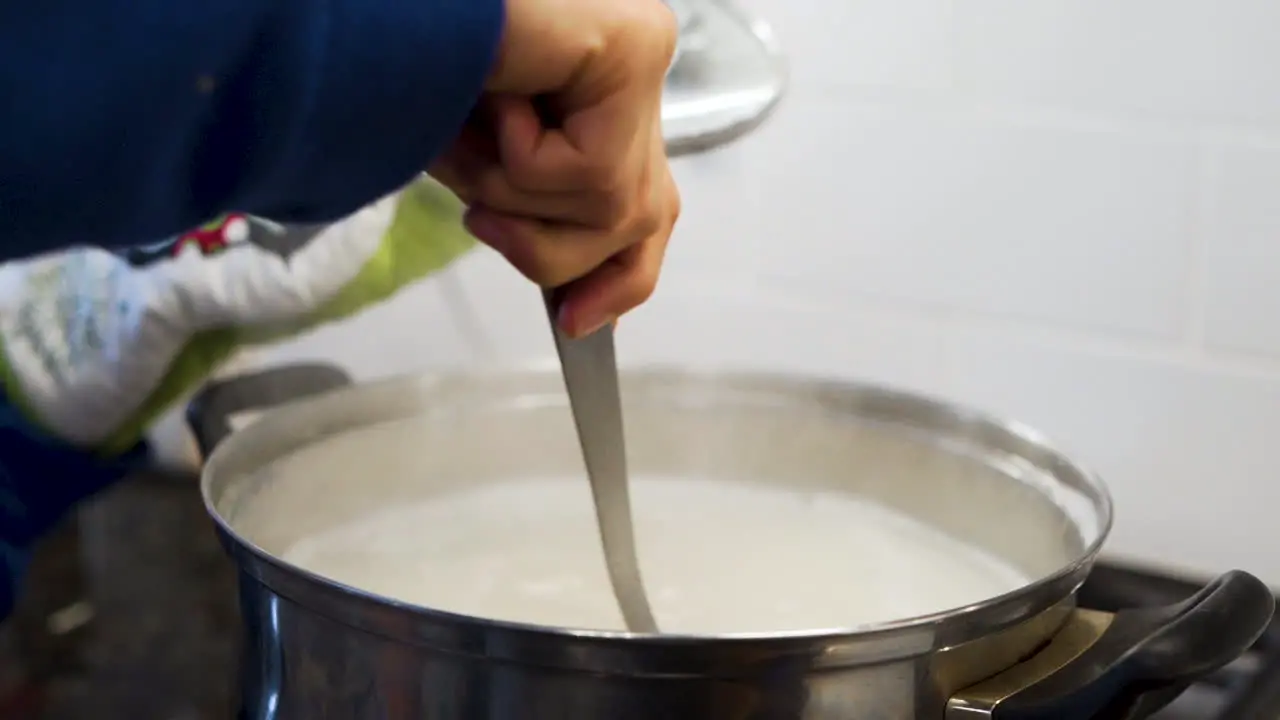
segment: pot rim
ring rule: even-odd
[[[406,623],[412,623],[433,649],[527,662],[530,652],[550,641],[577,644],[590,654],[623,643],[629,653],[641,647],[689,650],[695,646],[714,653],[748,644],[767,654],[822,651],[817,666],[845,666],[855,662],[902,658],[951,647],[1000,631],[1047,611],[1071,597],[1088,574],[1112,528],[1115,514],[1112,496],[1098,474],[1071,459],[1043,434],[1021,423],[924,394],[880,384],[803,373],[647,364],[621,367],[625,376],[796,385],[856,393],[891,402],[906,402],[951,421],[988,430],[1035,448],[1086,486],[1097,511],[1097,535],[1077,557],[1055,571],[1018,588],[969,605],[911,617],[853,627],[717,634],[656,634],[539,625],[454,613],[399,601],[335,581],[292,564],[268,552],[239,533],[215,506],[211,485],[224,466],[242,450],[251,434],[235,431],[214,449],[201,472],[200,491],[205,508],[235,558],[249,562],[244,571],[281,595],[341,623],[405,642]],[[451,379],[473,382],[489,377],[545,379],[560,372],[554,360],[408,373],[359,383],[268,409],[252,424],[257,430],[286,436],[301,420],[333,414],[351,399],[408,386],[418,392]],[[564,662],[550,663],[605,671],[598,659],[565,655]],[[414,413],[395,413],[380,419],[387,422],[410,417]],[[348,428],[377,424],[351,423]],[[341,606],[354,600],[360,607]]]

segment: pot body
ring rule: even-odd
[[[685,672],[669,673],[672,666],[657,659],[647,667],[640,653],[612,671],[590,670],[591,649],[576,659],[557,649],[506,661],[512,638],[482,632],[444,649],[416,635],[408,626],[397,638],[375,629],[392,617],[354,619],[347,608],[338,610],[341,620],[315,607],[329,604],[305,589],[257,576],[250,570],[241,575],[241,600],[247,635],[242,683],[246,718],[257,720],[423,720],[563,720],[571,718],[610,720],[909,720],[944,717],[949,699],[961,689],[1014,664],[1040,646],[1068,615],[1065,605],[960,647],[941,650],[913,647],[905,636],[881,648],[887,659],[833,664],[819,647],[780,649],[746,643],[702,657],[701,662],[679,662]],[[840,653],[840,641],[831,640],[829,650]],[[678,642],[665,650],[680,653]]]
[[[348,388],[271,411],[221,445],[207,463],[202,484],[207,504],[241,572],[240,594],[247,635],[243,682],[247,716],[258,719],[383,718],[599,718],[891,720],[942,717],[953,694],[1028,657],[1072,616],[1073,593],[1086,576],[1110,525],[1110,503],[1102,484],[1030,431],[921,397],[863,385],[754,374],[723,375],[656,370],[623,374],[630,464],[635,472],[687,473],[860,494],[919,519],[1005,560],[1035,580],[1014,593],[931,615],[849,630],[722,636],[643,636],[504,623],[407,606],[317,577],[278,559],[300,530],[295,522],[286,533],[270,519],[317,498],[345,496],[315,515],[315,530],[375,508],[448,488],[419,481],[422,475],[460,484],[581,470],[562,382],[555,372],[501,372],[419,376]],[[320,477],[261,478],[260,468],[318,442],[345,442],[356,436],[377,437],[376,447],[353,445],[351,454],[377,453],[381,467],[419,463],[414,481],[361,474],[358,461]],[[364,498],[347,492],[356,482],[371,486]]]

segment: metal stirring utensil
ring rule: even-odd
[[[610,581],[628,630],[639,633],[657,633],[658,629],[644,587],[637,556],[630,504],[623,421],[612,324],[584,338],[574,339],[563,333],[556,322],[558,305],[552,292],[546,292],[544,297],[591,488]]]

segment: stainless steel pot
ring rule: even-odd
[[[1231,571],[1179,606],[1107,614],[1075,609],[1073,594],[1090,569],[1111,525],[1111,503],[1100,481],[1028,430],[922,397],[866,385],[757,374],[713,374],[652,370],[623,374],[630,458],[634,470],[838,489],[874,498],[1000,556],[1037,580],[1010,594],[924,617],[844,630],[725,636],[642,636],[503,623],[399,604],[309,574],[276,557],[293,539],[271,523],[245,521],[271,496],[282,512],[303,504],[325,524],[372,507],[431,494],[446,484],[578,472],[581,464],[559,374],[550,370],[420,375],[340,389],[279,407],[220,443],[205,465],[203,497],[239,569],[246,642],[243,676],[246,717],[263,720],[434,719],[834,720],[1144,718],[1196,679],[1240,656],[1264,629],[1275,608],[1269,588],[1249,574]],[[273,460],[314,443],[349,441],[357,432],[384,436],[378,450],[420,463],[413,480],[362,473],[266,480],[255,472]],[[260,379],[219,388],[193,411],[197,432],[209,448],[227,431],[226,414],[268,401]],[[335,487],[367,487],[367,501],[326,504]]]

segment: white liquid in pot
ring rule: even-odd
[[[996,558],[886,508],[839,494],[810,494],[745,484],[638,476],[633,479],[633,506],[641,565],[657,621],[666,633],[723,633],[838,628],[895,620],[963,606],[1023,586],[1029,579]],[[284,553],[285,560],[334,580],[384,596],[442,610],[497,619],[579,628],[624,629],[608,582],[586,480],[573,478],[513,481],[369,514],[351,523],[303,538]]]

